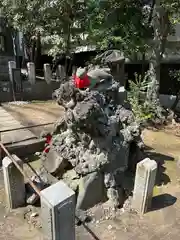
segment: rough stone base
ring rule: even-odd
[[[97,173],[95,172],[90,174],[80,179],[79,190],[79,191],[76,208],[86,210],[103,201],[103,199],[105,200],[107,199],[105,193],[105,188],[101,187],[104,185],[103,179],[103,175],[101,173]]]

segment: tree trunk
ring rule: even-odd
[[[154,104],[157,106],[157,113],[160,117],[160,107],[161,109],[159,98],[160,77],[161,63],[166,46],[167,38],[169,31],[169,23],[168,12],[164,9],[160,5],[158,0],[156,0],[156,2],[154,6],[154,13],[152,18],[152,22],[154,30],[154,31],[153,52],[151,57],[150,64],[149,77],[150,75],[151,82],[148,88],[147,97],[149,103]]]
[[[40,69],[42,68],[41,63],[41,36],[39,32],[37,33],[36,42],[36,46],[34,60],[36,68],[36,69]]]
[[[35,58],[36,42],[33,38],[32,42],[32,46],[30,48],[30,61],[33,62],[34,62]]]
[[[70,47],[71,31],[71,25],[69,22],[67,28],[66,41],[65,56],[66,57],[65,60],[65,69],[66,77],[66,81],[68,80],[68,76],[70,65],[70,63],[68,67],[68,59],[70,56]]]
[[[159,85],[157,78],[157,72],[158,70],[155,62],[151,61],[150,64],[149,72],[149,76],[151,80],[151,81],[148,87],[147,95],[147,99],[150,103],[151,102],[154,100],[158,99]]]

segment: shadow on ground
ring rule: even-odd
[[[157,196],[153,197],[152,202],[152,203],[150,211],[154,211],[158,210],[171,206],[175,204],[177,200],[177,198],[169,194],[164,194]]]
[[[165,161],[174,161],[174,158],[170,156],[155,152],[155,150],[149,147],[146,147],[145,152],[145,157],[147,157],[151,159],[156,161],[158,166],[158,169],[156,177],[156,185],[159,186],[168,184],[171,180],[169,176],[165,173],[166,169],[163,165],[165,164]]]

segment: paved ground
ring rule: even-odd
[[[24,140],[33,139],[37,138],[36,137],[33,133],[26,129],[27,130],[18,130],[10,132],[2,132],[1,136],[1,140],[4,144],[8,144],[16,142],[20,142]],[[6,130],[10,129],[23,127],[23,125],[18,121],[9,113],[4,109],[5,108],[0,107],[0,131]]]
[[[63,115],[63,108],[62,108],[54,101],[48,101],[44,102],[37,101],[26,104],[20,105],[11,104],[7,103],[3,104],[3,108],[22,124],[26,126],[33,125],[49,123],[54,123],[57,119]],[[38,136],[40,135],[43,130],[50,131],[52,130],[53,126],[54,125],[49,125],[45,127],[37,127],[31,128],[31,131]]]
[[[136,214],[130,213],[119,214],[113,219],[105,219],[105,213],[102,206],[97,206],[91,210],[95,220],[91,223],[89,225],[93,233],[89,233],[82,227],[77,227],[77,240],[114,240],[129,240],[133,239],[142,240],[178,240],[180,235],[180,170],[177,166],[175,159],[178,158],[180,151],[180,138],[173,135],[169,132],[167,133],[160,131],[155,132],[146,130],[143,135],[144,140],[148,147],[147,155],[158,162],[159,169],[155,188],[154,189],[154,196],[151,211],[142,217],[137,216]],[[37,228],[36,230],[31,223],[24,220],[24,209],[17,211],[6,216],[4,193],[2,178],[2,172],[0,172],[0,239],[15,240],[25,240],[23,239],[41,240],[42,236]],[[32,105],[9,107],[9,111],[18,119],[19,118],[27,123],[29,118],[33,121],[36,122],[49,120],[47,116],[51,116],[52,120],[63,114],[58,105],[54,107],[55,114],[47,113],[44,115],[43,119],[41,118],[43,110],[51,112],[51,107],[55,104],[50,102],[48,107],[41,103],[35,103]],[[33,163],[35,168],[39,164],[35,161]]]
[[[148,154],[158,162],[159,168],[158,176],[155,189],[154,187],[154,196],[151,211],[142,217],[137,216],[136,214],[130,213],[119,214],[113,219],[105,219],[106,212],[101,205],[90,210],[95,220],[88,225],[92,231],[91,234],[81,226],[77,228],[77,240],[121,240],[129,240],[133,239],[142,240],[178,240],[180,235],[180,170],[178,169],[174,160],[178,155],[180,142],[180,138],[174,136],[170,136],[167,133],[146,131],[144,133],[145,142],[149,147]],[[1,186],[0,199],[1,204],[0,207],[0,238],[10,240],[22,240],[26,239],[39,240],[43,239],[38,229],[35,229],[31,224],[24,221],[22,211],[17,211],[17,215],[11,214],[8,217],[4,218],[5,213],[4,206],[4,194],[1,180],[0,184]],[[36,161],[31,164],[37,168],[38,164]],[[0,178],[2,180],[2,174]]]
[[[117,216],[114,220],[105,220],[99,222],[94,226],[93,224],[92,228],[93,230],[99,238],[105,240],[113,239],[117,240],[121,239],[126,240],[134,239],[143,240],[178,240],[180,233],[180,203],[179,199],[180,195],[178,187],[175,187],[172,193],[168,188],[166,195],[163,190],[159,190],[159,194],[157,198],[153,200],[153,207],[149,213],[142,217],[140,217],[134,214],[125,213],[122,215]],[[88,240],[94,238],[87,238]]]
[[[5,197],[3,185],[3,177],[2,170],[0,170],[0,240],[41,240],[42,238],[39,232],[34,227],[32,224],[27,224],[27,223],[24,219],[24,217],[25,209],[21,209],[17,211],[10,213],[7,210],[5,206]]]
[[[159,169],[155,188],[154,189],[154,196],[152,204],[152,207],[149,212],[142,217],[140,217],[134,214],[125,213],[116,217],[114,220],[101,221],[91,227],[100,239],[113,239],[117,240],[121,239],[126,240],[134,239],[141,240],[178,240],[180,235],[180,171],[175,160],[178,156],[180,152],[180,138],[174,136],[169,133],[165,133],[160,131],[154,132],[147,130],[143,133],[144,142],[148,145],[149,149],[147,153],[150,157],[158,162]],[[100,216],[104,211],[97,207],[94,211],[94,215]],[[94,238],[86,238],[90,240]]]

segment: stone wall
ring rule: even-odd
[[[16,99],[19,100],[27,101],[36,100],[48,100],[52,99],[52,94],[56,88],[57,89],[59,86],[59,82],[51,82],[51,84],[48,84],[44,81],[35,81],[37,82],[33,85],[31,85],[28,81],[24,81],[23,84],[23,86],[22,99]],[[0,81],[0,102],[6,102],[13,101],[12,87],[11,86],[10,82],[4,82]]]

